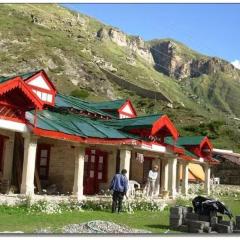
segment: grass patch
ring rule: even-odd
[[[157,211],[153,212],[149,211],[136,211],[131,214],[127,213],[115,214],[111,214],[110,209],[104,210],[86,210],[82,212],[76,211],[69,212],[65,211],[55,214],[48,214],[40,212],[29,212],[26,205],[15,207],[1,205],[0,210],[1,214],[0,219],[0,231],[22,231],[26,233],[33,233],[36,229],[49,228],[56,232],[61,232],[62,227],[69,224],[77,224],[95,220],[111,221],[117,224],[121,224],[136,229],[144,229],[152,232],[153,233],[165,233],[169,228],[169,206],[162,211]],[[222,197],[221,200],[226,206],[230,208],[234,216],[240,215],[240,199],[236,199],[227,197]],[[175,204],[182,205],[187,205],[191,206],[191,200],[178,200]]]
[[[34,230],[42,228],[47,228],[49,227],[58,231],[62,227],[68,224],[76,224],[85,222],[93,220],[101,220],[110,221],[114,222],[118,224],[123,224],[128,226],[132,228],[143,229],[149,230],[154,233],[161,233],[165,232],[168,228],[168,216],[169,218],[168,209],[161,212],[156,212],[138,211],[132,214],[123,213],[119,214],[113,214],[109,211],[95,211],[73,212],[64,212],[61,214],[55,214],[49,215],[41,213],[35,214],[28,214],[26,209],[22,208],[4,207],[0,206],[1,215],[0,218],[0,231],[23,231],[27,233],[32,233]]]

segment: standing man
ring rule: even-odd
[[[156,189],[156,181],[158,177],[158,167],[159,166],[155,165],[152,170],[149,171],[148,178],[148,196],[152,197]]]
[[[128,188],[128,180],[126,176],[127,171],[126,169],[122,169],[121,174],[119,173],[114,176],[111,182],[111,184],[109,189],[112,190],[113,190],[112,207],[112,213],[116,212],[117,207],[118,209],[118,214],[121,210],[122,212],[122,202],[125,195],[126,197],[126,195]]]

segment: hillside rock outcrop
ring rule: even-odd
[[[215,57],[209,57],[199,54],[195,52],[183,45],[170,40],[161,40],[159,41],[155,41],[149,44],[151,45],[150,50],[153,56],[155,64],[155,68],[159,71],[167,75],[178,79],[198,77],[204,74],[210,75],[219,72],[223,72],[232,73],[232,75],[239,74],[239,72],[233,65],[226,61],[222,59]]]
[[[141,37],[137,36],[129,36],[127,35],[123,32],[115,28],[113,28],[107,29],[103,27],[97,33],[97,37],[101,39],[103,41],[110,40],[115,43],[119,46],[124,47],[128,47],[131,52],[137,54],[153,66],[154,62],[153,57],[150,51],[150,50]]]

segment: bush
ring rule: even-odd
[[[87,90],[81,89],[76,89],[72,91],[70,95],[78,98],[85,99],[89,96],[89,92]]]
[[[18,208],[29,214],[35,213],[34,214],[42,213],[47,214],[60,214],[64,212],[83,211],[85,210],[90,211],[103,211],[101,210],[110,211],[111,209],[111,203],[112,205],[111,199],[104,201],[99,200],[97,201],[91,201],[87,200],[83,201],[78,201],[70,198],[66,201],[47,201],[46,199],[35,201],[29,198],[25,198],[20,201],[16,206],[10,206],[13,210]],[[123,212],[133,213],[135,211],[162,211],[168,206],[161,201],[145,199],[128,199],[123,202]],[[8,206],[2,205],[0,209],[11,208]]]

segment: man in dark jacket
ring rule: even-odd
[[[112,207],[112,213],[116,212],[117,207],[119,213],[122,209],[122,202],[125,195],[126,197],[126,195],[128,188],[128,180],[126,176],[127,170],[125,169],[124,168],[121,172],[121,174],[119,173],[114,176],[111,182],[110,188],[108,189],[113,190]]]

